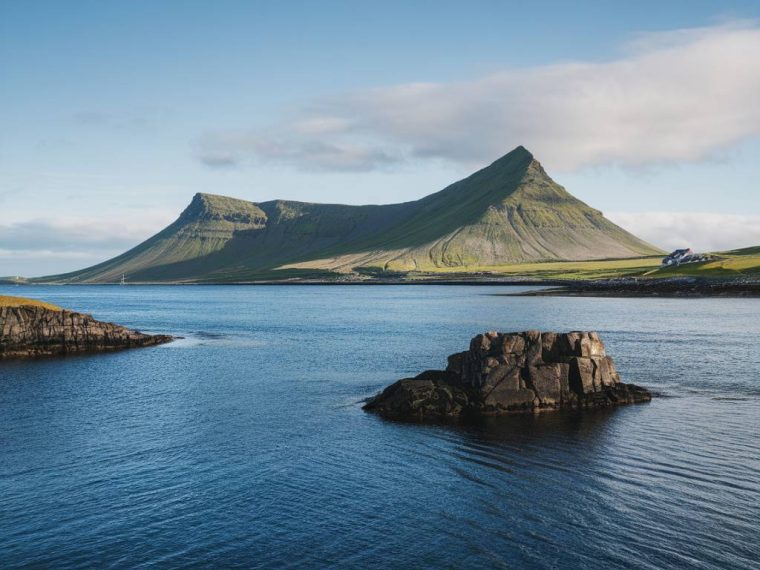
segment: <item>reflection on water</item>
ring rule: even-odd
[[[496,444],[506,444],[529,441],[542,445],[571,440],[584,446],[593,445],[594,441],[604,436],[607,424],[615,419],[615,409],[599,409],[584,411],[569,410],[556,413],[526,414],[485,418],[469,426],[466,434],[483,442],[492,442]]]
[[[84,287],[25,288],[23,292],[138,328],[183,336],[177,343],[136,351],[0,364],[0,561],[3,567],[34,566],[59,567],[169,565],[354,567],[753,568],[760,556],[756,535],[760,516],[760,355],[756,299],[580,299],[492,297],[493,287]],[[388,422],[360,410],[361,401],[396,379],[444,365],[446,355],[461,350],[474,333],[492,329],[599,330],[626,381],[647,386],[660,396],[648,404],[601,410],[508,416],[459,425],[422,425]]]

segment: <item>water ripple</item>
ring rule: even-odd
[[[157,566],[403,568],[756,568],[760,555],[757,533],[760,514],[760,354],[755,300],[693,299],[687,305],[651,299],[614,300],[494,297],[474,287],[221,287],[37,288],[28,293],[141,328],[181,335],[186,339],[153,349],[58,360],[0,364],[0,562],[2,567],[153,567]],[[599,329],[624,379],[650,387],[659,396],[650,404],[610,410],[491,418],[475,424],[426,426],[386,422],[361,411],[358,403],[396,378],[445,364],[445,355],[460,350],[475,331],[520,329]]]

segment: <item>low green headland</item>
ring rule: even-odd
[[[53,304],[42,301],[28,298],[12,296],[4,296],[0,295],[0,308],[5,307],[11,307],[30,306],[41,307],[49,310],[60,311],[64,309]]]
[[[646,268],[646,262],[655,260],[639,260],[643,264],[638,268],[632,259],[629,263],[609,261],[589,264],[579,268],[572,265],[554,267],[552,271],[532,272],[537,281],[545,281],[558,287],[520,293],[524,295],[642,297],[652,296],[663,297],[760,297],[760,246],[711,254],[709,261],[683,264],[678,266]]]
[[[676,278],[694,278],[712,280],[760,279],[760,246],[742,249],[712,253],[709,261],[701,263],[689,263],[674,267],[663,267],[661,255],[634,258],[580,261],[559,261],[478,266],[468,266],[464,272],[462,268],[433,268],[417,272],[413,271],[401,274],[407,280],[431,280],[453,278],[465,279],[470,277],[535,281],[561,281],[576,282],[632,278],[655,281]],[[381,278],[381,272],[368,272],[370,276]]]
[[[660,268],[654,271],[645,273],[645,277],[699,277],[713,279],[760,278],[760,246],[734,250],[712,254],[712,259],[706,262],[680,265],[675,267]]]

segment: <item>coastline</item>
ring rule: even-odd
[[[751,298],[760,297],[760,280],[743,279],[737,280],[704,279],[692,278],[670,278],[672,279],[640,280],[606,280],[565,283],[545,289],[515,293],[495,294],[510,296],[546,296],[579,297],[682,298],[704,298],[711,297],[734,298]]]
[[[71,311],[39,300],[4,296],[0,300],[0,361],[8,359],[19,359],[87,353],[107,352],[125,349],[151,346],[171,342],[175,338],[162,334],[147,334],[113,323],[96,320],[90,314]]]
[[[217,285],[230,286],[284,286],[288,285],[307,286],[474,286],[508,286],[541,287],[537,290],[508,293],[493,293],[494,296],[529,296],[594,297],[685,298],[723,297],[732,298],[749,298],[760,297],[760,280],[746,278],[734,279],[680,278],[641,279],[582,280],[501,278],[497,277],[479,278],[466,277],[441,279],[432,277],[409,279],[395,277],[384,279],[298,279],[212,282],[135,282],[122,285],[114,283],[69,283],[33,281],[17,285],[21,287],[39,285],[46,286],[209,286]]]

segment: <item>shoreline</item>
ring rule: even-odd
[[[18,297],[2,297],[5,301],[0,307],[0,353],[0,360],[36,358],[91,353],[111,352],[119,350],[152,346],[173,341],[174,337],[163,334],[148,334],[110,322],[97,320],[89,314],[69,310],[40,301]]]
[[[591,281],[571,284],[565,283],[561,285],[535,291],[528,291],[502,295],[517,296],[592,297],[629,298],[760,298],[760,281],[752,280],[712,280],[691,278],[691,279],[675,278],[677,279],[647,280],[621,280]]]
[[[205,282],[132,282],[123,284],[117,283],[87,283],[43,282],[31,281],[23,283],[14,283],[0,282],[0,286],[4,285],[21,287],[30,286],[189,286],[235,286],[288,285],[321,286],[327,285],[336,286],[349,286],[360,285],[365,286],[378,285],[382,286],[395,285],[448,285],[489,286],[561,286],[565,284],[564,280],[508,279],[502,279],[498,278],[481,280],[469,278],[460,280],[454,279],[444,279],[427,278],[414,280],[396,279],[336,280],[303,279],[299,280],[267,280],[245,281]]]
[[[545,296],[568,297],[693,298],[718,297],[727,298],[751,298],[760,297],[760,279],[736,279],[678,278],[644,279],[631,278],[599,280],[583,280],[499,278],[449,278],[442,279],[432,278],[407,279],[399,278],[354,280],[312,279],[240,281],[230,282],[136,282],[123,285],[116,283],[83,283],[31,282],[12,284],[16,286],[102,286],[106,287],[153,286],[343,286],[466,286],[538,287],[541,289],[509,293],[493,293],[494,296],[525,296],[530,297]],[[12,285],[7,282],[0,285]]]

